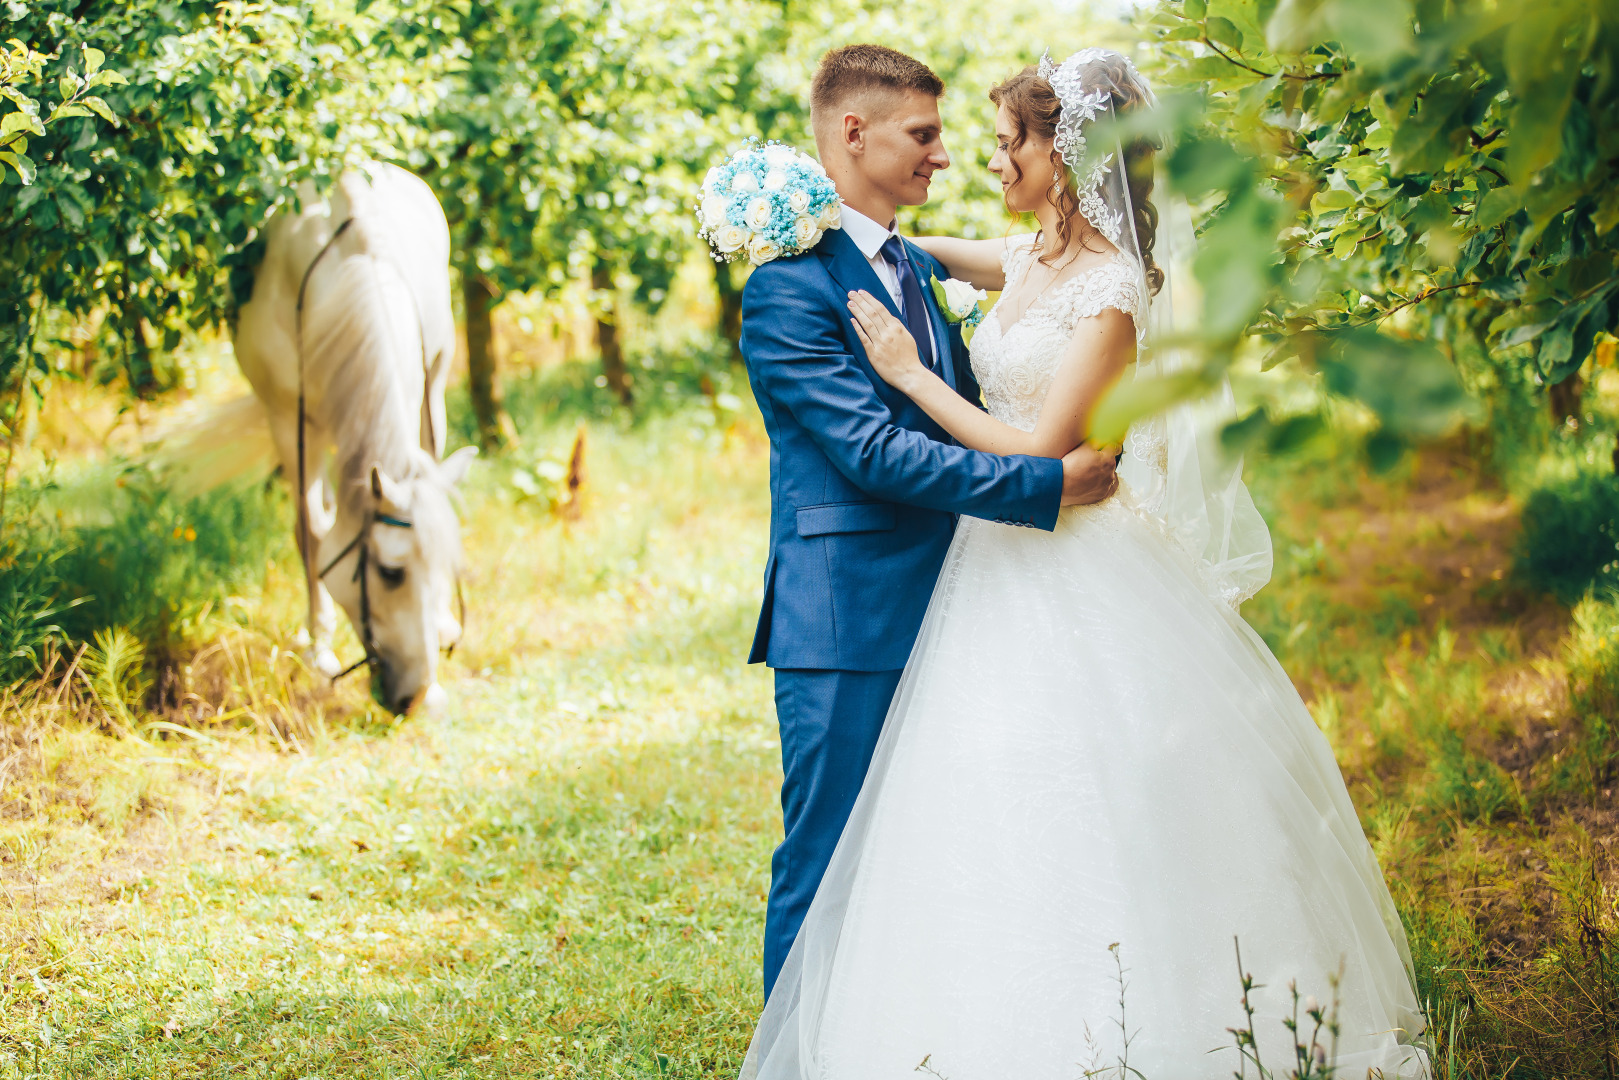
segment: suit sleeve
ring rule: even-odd
[[[742,351],[754,375],[775,404],[787,410],[849,481],[877,498],[993,520],[1028,524],[1049,531],[1054,527],[1061,500],[1062,468],[1059,460],[1028,456],[998,456],[938,442],[919,432],[897,426],[866,371],[848,349],[840,318],[820,289],[796,279],[790,266],[770,263],[753,271],[744,292]]]

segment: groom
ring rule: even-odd
[[[850,292],[865,289],[908,325],[924,361],[969,401],[980,402],[959,330],[943,319],[927,283],[949,277],[941,263],[897,235],[895,208],[926,203],[933,173],[949,166],[937,105],[945,85],[926,65],[887,47],[855,44],[826,54],[813,77],[811,114],[819,155],[842,200],[842,229],[829,231],[811,252],[767,263],[752,272],[744,291],[741,347],[771,443],[772,522],[762,610],[749,661],[772,666],[782,747],[784,839],[773,857],[764,949],[764,988],[768,997],[818,886],[862,784],[892,697],[917,636],[959,514],[1050,531],[1061,504],[1095,502],[1114,490],[1113,460],[1083,446],[1063,459],[997,456],[962,448],[910,400],[876,377],[854,332],[846,303]]]

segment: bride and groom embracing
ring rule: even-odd
[[[1039,233],[992,240],[899,237],[895,207],[925,203],[933,174],[949,165],[937,104],[944,85],[924,64],[886,47],[859,44],[828,53],[814,76],[811,113],[820,158],[842,201],[841,223],[808,252],[757,267],[744,290],[742,348],[771,443],[772,526],[762,612],[750,660],[774,667],[783,761],[784,839],[773,858],[764,955],[765,1007],[742,1073],[749,1080],[897,1080],[926,1068],[954,1080],[1075,1080],[1083,1074],[1175,1080],[1232,1075],[1229,1028],[1245,1026],[1233,938],[1256,981],[1256,1050],[1274,1069],[1295,1067],[1287,990],[1335,1000],[1339,1075],[1424,1076],[1428,1071],[1405,934],[1327,743],[1272,654],[1235,611],[1269,576],[1270,542],[1236,471],[1207,449],[1184,414],[1137,424],[1123,454],[1085,444],[1089,412],[1132,364],[1158,364],[1145,331],[1169,295],[1154,254],[1158,217],[1150,202],[1152,147],[1142,140],[1087,154],[1086,135],[1116,139],[1099,121],[1151,104],[1151,93],[1124,56],[1095,49],[1018,73],[991,91],[998,145],[991,160],[1010,210],[1036,214]],[[929,285],[952,276],[1001,295],[967,347]]]

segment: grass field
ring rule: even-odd
[[[601,418],[589,382],[536,379],[510,388],[523,445],[475,474],[466,501],[470,635],[450,664],[448,713],[394,722],[367,705],[358,686],[321,691],[281,648],[298,618],[291,562],[282,551],[258,588],[209,615],[212,645],[190,661],[172,709],[117,722],[78,681],[56,678],[10,692],[0,710],[0,1077],[436,1078],[733,1076],[752,1028],[769,853],[778,835],[779,758],[767,671],[742,664],[756,609],[767,513],[767,447],[756,415],[724,392],[648,410],[637,423]],[[1431,452],[1376,481],[1334,462],[1326,444],[1288,464],[1257,467],[1253,487],[1277,534],[1278,575],[1245,613],[1278,652],[1333,743],[1406,920],[1439,1039],[1440,1076],[1485,1079],[1611,1075],[1619,1008],[1613,959],[1612,758],[1600,695],[1619,616],[1589,601],[1577,614],[1514,586],[1509,568],[1517,505],[1454,449]],[[585,421],[587,479],[576,517],[554,512],[540,490]]]

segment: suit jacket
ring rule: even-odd
[[[894,670],[906,664],[960,514],[1052,530],[1061,504],[1062,468],[1057,459],[987,454],[961,447],[914,403],[876,376],[855,333],[847,307],[847,292],[863,288],[899,315],[888,292],[856,245],[842,230],[829,230],[813,251],[764,264],[753,271],[744,290],[741,348],[771,444],[771,529],[762,608],[749,661],[777,667],[867,671]],[[942,356],[943,378],[975,405],[980,400],[958,327],[947,325],[925,283],[923,291]],[[941,263],[907,241],[906,248],[920,282],[947,277]]]

